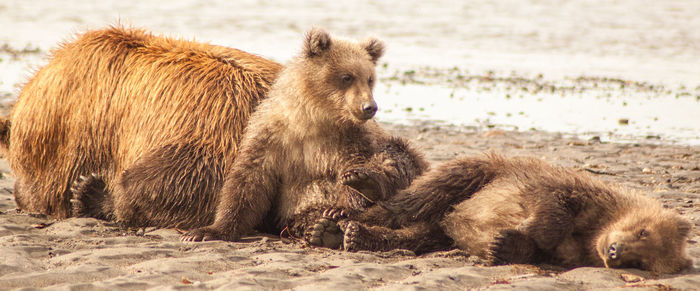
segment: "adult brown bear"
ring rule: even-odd
[[[202,213],[188,217],[173,217],[166,223],[182,227],[210,220],[207,207],[222,184],[222,176],[238,152],[238,144],[249,116],[268,90],[282,66],[277,63],[239,50],[218,46],[155,36],[142,30],[112,27],[106,29],[90,31],[54,50],[48,64],[39,70],[24,87],[12,112],[8,159],[17,180],[14,194],[18,206],[24,210],[65,218],[73,215],[71,186],[78,177],[95,173],[101,178],[108,192],[124,191],[120,184],[129,183],[129,172],[136,168],[149,169],[149,174],[135,178],[155,196],[168,196],[161,207],[177,208],[181,211]],[[95,205],[87,205],[97,212],[75,214],[98,216],[103,218],[114,217]],[[161,164],[153,164],[153,159],[161,159]],[[109,203],[102,199],[96,199],[95,203]]]

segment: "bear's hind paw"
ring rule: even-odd
[[[343,238],[343,233],[336,222],[332,220],[325,218],[320,218],[311,228],[306,235],[306,239],[311,245],[316,246],[329,248],[333,249],[337,249],[341,246]]]

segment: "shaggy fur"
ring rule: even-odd
[[[400,139],[388,136],[370,119],[376,110],[371,93],[373,67],[383,48],[375,39],[361,45],[332,41],[326,33],[310,33],[306,45],[315,49],[311,37],[320,37],[327,47],[316,50],[320,56],[310,57],[301,73],[314,76],[314,82],[287,74],[285,85],[296,81],[298,100],[277,98],[263,109],[254,123],[246,146],[240,145],[244,130],[253,111],[266,94],[282,67],[277,63],[233,49],[153,36],[142,31],[112,28],[89,33],[55,51],[52,59],[25,87],[15,108],[11,134],[9,121],[0,122],[0,141],[9,146],[11,164],[17,176],[15,196],[18,205],[24,210],[49,214],[61,218],[70,216],[93,217],[117,221],[126,226],[154,226],[190,229],[213,224],[216,212],[226,213],[232,192],[243,183],[248,187],[262,186],[257,191],[272,190],[260,205],[249,205],[247,200],[237,207],[252,208],[255,215],[240,222],[246,231],[255,226],[265,230],[277,230],[287,224],[293,235],[298,235],[319,217],[323,208],[334,205],[352,210],[358,210],[405,187],[427,167],[421,156]],[[282,175],[266,177],[270,166],[280,166],[291,178],[281,181]],[[259,155],[274,152],[275,164],[256,164],[267,158]],[[262,222],[260,211],[279,213]],[[271,180],[291,187],[266,188]],[[344,72],[335,79],[319,72],[330,73]],[[346,74],[359,78],[347,84]],[[314,169],[312,176],[304,175],[306,168]],[[325,81],[335,88],[319,88]],[[231,177],[244,179],[234,184]]]
[[[45,213],[58,218],[73,216],[92,216],[116,219],[131,225],[152,225],[186,227],[205,225],[213,221],[213,214],[225,173],[231,168],[247,120],[282,68],[280,64],[231,48],[154,36],[141,30],[115,27],[88,32],[55,50],[49,63],[38,71],[24,87],[12,114],[11,134],[9,138],[9,161],[17,179],[15,194],[17,205],[25,211]],[[99,179],[90,178],[79,180],[73,206],[71,186],[81,175],[89,176],[95,172]],[[113,199],[105,197],[110,192]]]
[[[381,206],[376,206],[350,220],[342,220],[338,223],[344,231],[343,245],[348,250],[385,250],[395,248],[405,248],[423,252],[448,247],[451,242],[472,254],[484,257],[494,264],[517,263],[548,263],[571,267],[581,266],[632,267],[663,273],[677,272],[691,265],[691,260],[686,257],[684,249],[692,225],[675,212],[664,208],[657,202],[640,194],[594,180],[585,174],[551,166],[539,160],[524,158],[508,159],[495,155],[484,158],[467,158],[449,162],[417,179],[412,185]],[[327,217],[319,222],[329,230]]]
[[[260,224],[279,228],[285,225],[312,223],[324,208],[332,207],[351,210],[361,210],[372,202],[387,199],[398,190],[408,186],[413,178],[421,173],[427,166],[420,156],[408,148],[403,140],[388,136],[372,118],[377,110],[372,91],[374,84],[374,67],[383,50],[383,44],[374,38],[358,43],[331,38],[324,30],[314,29],[307,34],[301,54],[290,62],[281,73],[266,99],[251,118],[241,145],[241,151],[226,179],[221,200],[217,207],[215,222],[211,225],[191,231],[181,238],[186,241],[195,241],[216,239],[236,240]],[[318,213],[314,218],[307,213]],[[301,235],[302,229],[295,232]]]
[[[4,118],[0,118],[0,153],[4,158],[7,154],[7,153],[9,146],[9,141],[11,122],[8,120]]]

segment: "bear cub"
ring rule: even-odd
[[[678,272],[690,266],[692,262],[686,255],[684,249],[692,227],[691,223],[672,210],[666,209],[658,202],[641,194],[591,179],[587,174],[552,166],[533,158],[505,158],[491,153],[486,157],[460,159],[448,162],[416,179],[412,185],[381,206],[374,206],[352,220],[339,220],[343,246],[347,250],[385,250],[395,248],[405,248],[420,252],[430,251],[455,245],[471,254],[486,258],[493,264],[520,263],[548,263],[567,267],[594,266],[617,268],[637,268],[660,273]],[[314,237],[332,237],[329,224],[330,218],[322,218],[312,230]]]
[[[313,224],[327,207],[351,213],[361,210],[375,202],[387,199],[399,190],[408,186],[414,177],[428,167],[420,155],[408,147],[404,140],[390,136],[381,129],[373,118],[377,110],[372,91],[375,83],[375,65],[385,49],[383,43],[372,38],[359,43],[332,38],[326,31],[316,28],[308,32],[300,55],[294,58],[283,70],[269,92],[250,119],[240,146],[240,152],[225,180],[213,224],[192,230],[182,236],[182,241],[196,241],[218,239],[235,241],[256,227],[265,226],[276,230],[291,225],[291,234],[302,235],[307,225]]]

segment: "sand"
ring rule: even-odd
[[[492,267],[484,266],[479,258],[456,250],[416,256],[408,251],[350,253],[336,250],[308,247],[298,241],[269,234],[247,237],[241,242],[223,242],[185,243],[178,241],[179,233],[172,229],[123,229],[109,222],[86,218],[73,218],[59,221],[42,216],[17,211],[11,194],[14,179],[3,159],[1,168],[0,194],[0,288],[43,288],[69,290],[218,289],[293,289],[297,290],[354,289],[406,290],[431,289],[506,289],[517,288],[542,290],[616,288],[644,290],[694,289],[700,287],[700,249],[697,226],[700,221],[700,147],[645,143],[601,143],[596,140],[580,140],[560,134],[535,131],[518,132],[437,125],[426,122],[409,126],[383,124],[393,133],[407,137],[435,164],[460,156],[479,154],[491,149],[509,155],[533,155],[554,164],[597,173],[597,178],[641,190],[691,219],[695,225],[688,246],[688,253],[695,259],[694,268],[680,274],[660,275],[633,269],[580,268],[568,270],[550,266],[513,265]]]

